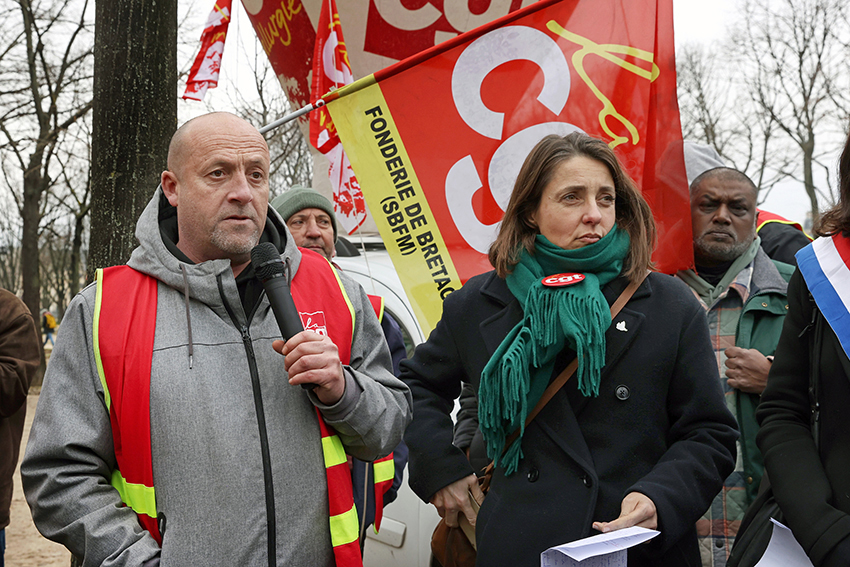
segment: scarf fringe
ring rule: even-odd
[[[506,336],[483,370],[479,388],[479,422],[486,444],[488,456],[494,460],[497,466],[504,465],[507,476],[516,471],[523,454],[521,447],[525,421],[531,406],[537,403],[551,379],[556,358],[566,345],[575,350],[578,358],[577,387],[585,397],[598,396],[602,371],[605,361],[605,334],[611,322],[607,303],[600,288],[619,274],[628,251],[628,234],[615,228],[598,242],[578,250],[562,250],[538,234],[534,255],[522,249],[519,261],[506,281],[511,292],[521,303],[525,315],[522,321]],[[560,271],[581,271],[586,279],[574,286],[547,288],[541,282],[543,275],[554,274]],[[506,438],[518,429],[519,437],[503,455]]]
[[[486,442],[488,455],[499,464],[507,436],[507,431],[514,431],[518,426],[524,434],[524,420],[516,423],[516,417],[511,419],[505,416],[523,416],[528,414],[528,395],[531,384],[531,369],[527,364],[533,342],[530,330],[525,327],[521,327],[505,353],[492,369],[492,379],[482,380],[479,389],[479,398],[492,400],[496,403],[479,405],[479,420]]]

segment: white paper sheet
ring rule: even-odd
[[[626,550],[631,547],[647,541],[657,536],[660,532],[639,527],[631,527],[605,534],[601,534],[550,548],[541,554],[541,567],[627,567],[627,555]]]
[[[774,519],[770,518],[774,525],[772,535],[764,554],[755,567],[813,567],[813,565],[808,557],[793,535],[790,529]]]

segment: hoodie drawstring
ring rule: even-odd
[[[193,369],[193,346],[192,331],[189,302],[189,287],[187,273],[185,265],[181,263],[180,266],[183,278],[184,286],[185,309],[187,318],[188,336],[189,369]]]

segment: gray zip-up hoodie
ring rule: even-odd
[[[265,295],[252,314],[245,314],[228,259],[195,264],[182,263],[165,245],[159,228],[170,208],[158,189],[138,222],[136,234],[140,244],[127,264],[158,279],[157,321],[151,375],[151,416],[153,472],[158,512],[165,517],[162,549],[140,526],[133,511],[121,505],[118,493],[108,484],[115,462],[110,424],[91,344],[95,286],[86,287],[69,305],[46,375],[22,467],[23,485],[37,528],[47,537],[65,545],[88,566],[134,566],[159,562],[163,567],[198,565],[333,565],[326,481],[318,423],[314,407],[318,407],[352,456],[368,461],[387,454],[397,445],[412,414],[408,388],[392,375],[390,357],[379,325],[365,293],[356,282],[340,275],[356,314],[350,365],[344,368],[347,389],[342,399],[330,408],[298,386],[289,386],[282,358],[270,344],[281,335]],[[286,244],[282,253],[295,274],[302,257],[279,216],[270,207],[265,235]]]

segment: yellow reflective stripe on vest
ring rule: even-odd
[[[130,483],[125,480],[118,469],[114,469],[111,479],[111,484],[120,494],[122,501],[139,514],[144,514],[153,518],[157,517],[155,493],[155,489],[141,484]]]
[[[394,461],[390,458],[389,460],[377,462],[374,463],[374,479],[375,484],[394,479]]]
[[[351,302],[347,294],[344,286],[335,267],[328,261],[330,266],[339,286],[341,293],[348,307],[350,313],[352,325],[352,338],[355,331],[356,316],[355,318],[355,311]]]
[[[332,546],[335,547],[347,544],[359,540],[359,525],[356,507],[352,504],[352,508],[348,511],[338,515],[330,517],[330,529]]]
[[[93,337],[93,345],[98,375],[102,385],[107,412],[111,409],[111,399],[101,359],[99,335],[99,328],[102,300],[102,291],[103,269],[96,269],[96,290],[95,307],[93,315],[93,323],[92,327]]]
[[[347,462],[347,457],[342,443],[340,439],[337,435],[331,435],[322,438],[322,445],[325,467],[328,468]]]

